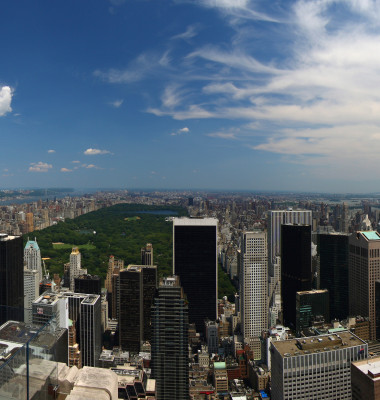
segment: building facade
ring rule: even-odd
[[[141,265],[153,265],[153,247],[151,243],[147,243],[145,247],[143,248],[141,248]]]
[[[204,320],[216,320],[217,314],[217,220],[213,218],[173,218],[173,273],[180,277],[182,287],[189,302],[189,322],[196,324],[197,331],[204,332]]]
[[[154,304],[152,308],[152,346],[151,357],[152,373],[153,377],[156,381],[156,386],[157,400],[189,400],[189,374],[188,351],[188,331],[189,327],[188,318],[188,308],[186,304],[178,276],[163,279],[160,283],[157,295],[154,300]]]
[[[325,335],[296,339],[271,342],[271,400],[310,400],[314,399],[335,400],[351,399],[351,362],[366,359],[368,355],[368,344],[347,330],[336,334]]]
[[[28,240],[25,246],[24,251],[24,264],[28,270],[37,270],[38,272],[38,277],[39,281],[41,281],[43,277],[42,272],[42,265],[41,252],[37,242],[36,239],[33,241],[28,239]]]
[[[360,231],[352,234],[349,239],[349,314],[355,316],[369,317],[370,325],[370,340],[376,339],[376,281],[380,279],[380,234],[375,231]]]
[[[240,307],[242,332],[245,338],[259,337],[263,331],[268,328],[268,294],[267,290],[268,286],[267,237],[266,232],[246,232],[242,234],[241,245],[241,252],[240,275],[239,281],[240,285]]]

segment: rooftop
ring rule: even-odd
[[[349,347],[363,345],[363,347],[367,343],[347,330],[342,332],[324,335],[279,341],[273,341],[272,346],[280,353],[282,357],[298,356],[313,353],[320,353],[318,352],[337,350],[345,347]]]
[[[217,226],[218,219],[214,218],[190,218],[184,217],[180,218],[177,217],[173,218],[173,226]]]
[[[380,380],[380,357],[376,357],[371,359],[354,362],[353,361],[353,365],[366,375],[368,375],[371,379],[376,380]]]
[[[361,234],[368,240],[380,240],[380,235],[375,231],[362,231]]]

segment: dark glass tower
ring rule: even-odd
[[[0,318],[0,325],[10,319],[15,320],[23,321],[24,296],[23,267],[23,241],[22,237],[14,236],[9,236],[6,234],[0,234]]]
[[[296,326],[296,292],[311,290],[312,281],[311,262],[311,225],[281,225],[281,269],[282,283],[281,288],[283,304],[283,310],[284,324],[293,328]]]
[[[329,290],[330,314],[331,318],[336,318],[340,320],[347,318],[349,314],[349,295],[349,283],[348,269],[349,259],[349,236],[345,234],[319,234],[317,237],[317,250],[319,254],[320,266],[320,288]]]
[[[156,379],[156,394],[158,400],[189,400],[189,375],[188,352],[188,308],[185,301],[178,277],[171,277],[169,278],[164,278],[160,283],[152,310],[152,340],[151,344],[152,366],[152,374],[154,379]]]
[[[74,292],[77,293],[92,294],[96,294],[100,295],[101,293],[101,280],[99,276],[86,274],[88,275],[82,275],[76,278],[74,278]]]
[[[203,332],[205,319],[216,320],[217,316],[217,220],[210,218],[203,219],[175,218],[173,221],[173,264],[174,274],[179,276],[186,296],[189,303],[189,322],[196,324],[197,331]]]
[[[129,265],[126,270],[121,270],[118,278],[119,282],[119,343],[123,350],[139,353],[141,342],[151,339],[151,308],[157,285],[157,270],[156,266]]]

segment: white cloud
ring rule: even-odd
[[[59,171],[64,172],[72,172],[72,169],[65,168],[61,168],[61,170]]]
[[[111,152],[107,150],[103,150],[99,149],[87,148],[89,149],[85,150],[83,154],[86,155],[99,155],[108,154],[112,154]]]
[[[55,150],[51,149],[50,148],[47,152],[51,154],[57,152]]]
[[[88,169],[104,169],[93,164],[86,165],[84,164],[83,166]]]
[[[52,167],[52,165],[47,163],[41,162],[41,161],[37,163],[31,163],[29,169],[30,172],[48,172]]]
[[[75,161],[72,161],[72,163],[77,164],[81,162],[77,160],[73,160]]]
[[[171,133],[170,135],[173,136],[177,136],[185,133],[189,133],[190,131],[191,130],[187,127],[185,127],[178,129],[178,130]]]
[[[122,105],[124,101],[123,99],[118,99],[120,100],[116,100],[110,103],[110,105],[111,105],[116,108],[118,108]]]
[[[8,86],[4,86],[0,88],[0,117],[3,116],[12,111],[11,105],[13,93],[13,90]]]

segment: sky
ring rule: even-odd
[[[7,0],[0,3],[0,31],[1,45],[0,70],[0,188],[32,187],[202,189],[338,192],[380,192],[380,1],[368,0],[107,0]]]

